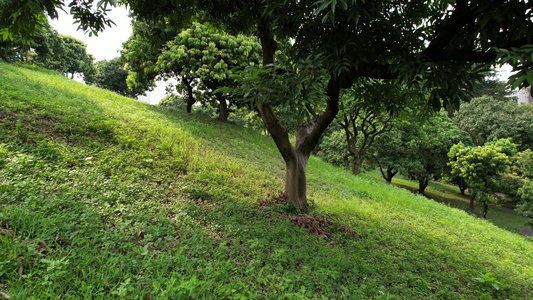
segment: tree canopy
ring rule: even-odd
[[[463,103],[454,118],[456,123],[460,129],[469,134],[476,145],[481,146],[488,142],[504,138],[512,138],[513,142],[519,145],[521,150],[533,148],[533,108],[528,105],[520,105],[513,99],[506,98],[500,99],[484,96],[485,97],[475,98],[469,103]]]
[[[27,0],[23,1],[17,0],[4,0],[0,2],[0,34],[4,40],[19,37],[23,43],[27,45],[31,44],[38,29],[47,23],[46,15],[53,19],[58,18],[58,10],[62,10],[65,4],[65,0]],[[79,25],[78,28],[95,35],[106,27],[114,24],[112,20],[108,19],[106,15],[109,10],[108,5],[116,6],[116,0],[99,0],[95,6],[92,1],[82,1],[72,0],[68,5],[70,8],[70,13]]]
[[[483,216],[485,219],[487,214],[488,204],[495,202],[496,197],[494,194],[501,187],[500,182],[503,175],[509,171],[509,167],[511,163],[508,156],[503,152],[504,150],[499,143],[495,143],[483,146],[471,147],[467,147],[460,143],[455,145],[451,148],[449,153],[451,172],[452,176],[458,176],[464,179],[468,186],[473,189],[473,194],[470,209],[473,213],[473,206],[474,200],[484,204]],[[507,141],[500,144],[507,144]]]
[[[126,81],[128,76],[128,73],[120,59],[121,58],[115,58],[108,61],[106,60],[99,61],[95,64],[96,72],[95,77],[84,81],[88,84],[93,84],[96,86],[113,91],[124,96],[135,97],[144,93],[145,89],[139,89],[133,90],[129,88]]]

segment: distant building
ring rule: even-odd
[[[531,86],[524,89],[516,90],[514,91],[513,96],[517,97],[518,99],[518,103],[521,104],[519,103],[533,104],[533,97],[531,94]]]
[[[137,99],[143,102],[150,103],[148,104],[152,104],[151,101],[151,96],[149,90],[147,93],[146,91],[146,95],[141,95],[137,96]]]

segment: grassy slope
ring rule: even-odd
[[[0,229],[0,291],[17,298],[126,298],[130,299],[229,298],[440,298],[530,298],[533,292],[533,245],[531,240],[470,216],[463,212],[366,177],[355,177],[311,157],[308,167],[309,195],[318,208],[313,214],[351,227],[358,235],[351,236],[331,225],[331,237],[313,235],[286,220],[291,208],[279,206],[258,208],[251,204],[282,189],[283,164],[271,140],[236,126],[151,106],[68,80],[52,72],[28,69],[0,63]],[[499,290],[474,278],[493,271]]]

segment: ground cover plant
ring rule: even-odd
[[[303,216],[279,194],[283,187],[284,165],[271,139],[233,124],[145,104],[69,80],[54,72],[0,63],[0,291],[3,298],[120,299],[238,299],[245,298],[268,299],[330,298],[341,299],[428,299],[531,298],[533,291],[533,249],[531,240],[458,210],[365,176],[355,177],[312,156],[308,165],[309,199],[314,202],[315,211]]]

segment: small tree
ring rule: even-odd
[[[510,161],[507,155],[502,152],[502,148],[494,144],[484,146],[472,147],[466,147],[462,142],[453,146],[450,150],[450,160],[449,164],[452,176],[457,176],[462,177],[465,181],[473,190],[473,195],[470,204],[469,210],[474,213],[474,200],[483,204],[483,210],[482,217],[485,219],[488,211],[488,205],[497,201],[495,194],[500,187],[500,182],[503,175],[509,171]]]
[[[528,219],[528,224],[533,227],[533,180],[527,179],[524,183],[522,187],[517,191],[520,196],[520,203],[516,207],[516,211],[520,214]]]
[[[141,94],[145,92],[142,88],[138,88],[134,90],[130,89],[127,84],[126,80],[128,76],[128,72],[124,68],[123,64],[121,63],[119,58],[115,58],[108,61],[106,60],[99,61],[95,64],[96,70],[96,75],[93,80],[86,80],[86,84],[93,84],[99,87],[115,92],[124,96],[130,97],[134,98]]]
[[[348,152],[352,158],[352,174],[358,175],[360,167],[368,151],[371,147],[375,139],[380,135],[390,131],[393,126],[393,116],[403,104],[400,99],[404,97],[401,85],[388,81],[367,80],[366,82],[359,82],[353,88],[348,90],[344,93],[340,108],[339,125],[344,129],[347,148]]]
[[[391,183],[394,176],[404,169],[408,164],[410,160],[407,154],[404,140],[402,140],[403,136],[402,127],[396,122],[394,126],[397,126],[389,132],[383,134],[377,137],[376,138],[370,152],[370,161],[374,164],[378,166],[383,178],[389,183]]]
[[[419,126],[410,133],[411,138],[407,145],[408,156],[411,160],[405,169],[409,177],[419,182],[419,193],[423,194],[431,179],[441,179],[448,159],[447,154],[452,146],[462,140],[462,136],[459,130],[443,110],[438,114],[431,117],[425,122],[413,122]]]
[[[178,77],[187,88],[189,99],[194,99],[191,94],[193,89],[202,90],[204,95],[201,99],[204,105],[210,102],[218,102],[220,121],[227,121],[229,113],[228,100],[218,88],[235,85],[231,77],[234,69],[243,70],[249,66],[258,65],[260,58],[260,46],[257,39],[249,36],[239,35],[230,35],[207,24],[193,23],[191,27],[179,33],[174,39],[167,43],[168,49],[163,51],[159,56],[157,63],[157,71],[165,77]]]

